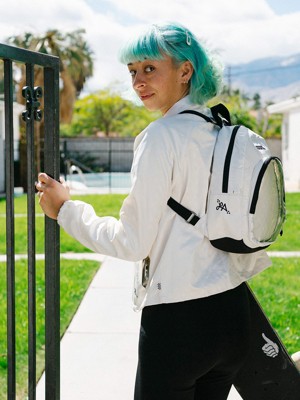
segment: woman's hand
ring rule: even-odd
[[[36,184],[36,188],[38,191],[39,203],[44,213],[49,217],[56,220],[60,209],[64,202],[70,199],[69,189],[65,182],[61,181],[61,183],[58,182],[45,173],[40,173],[38,177],[38,181]]]

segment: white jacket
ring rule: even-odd
[[[58,223],[71,235],[88,248],[98,253],[136,262],[136,271],[133,297],[136,311],[147,305],[184,301],[208,296],[234,288],[271,264],[265,251],[243,255],[227,253],[214,248],[203,234],[201,220],[193,227],[168,207],[167,202],[170,196],[200,216],[204,214],[212,153],[217,132],[215,127],[195,115],[178,113],[186,109],[194,109],[210,116],[210,110],[191,103],[188,95],[172,107],[165,116],[150,124],[136,139],[134,146],[134,158],[132,168],[132,187],[120,210],[120,218],[97,216],[92,206],[80,201],[66,201],[58,214]],[[142,260],[148,256],[150,260],[149,276],[147,281],[142,284],[143,266]]]

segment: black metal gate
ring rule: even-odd
[[[26,100],[26,109],[23,113],[23,118],[26,123],[27,167],[27,186],[28,274],[28,400],[36,400],[36,294],[35,280],[36,272],[35,227],[35,182],[37,178],[35,171],[34,124],[42,118],[39,108],[39,99],[43,94],[44,102],[44,108],[43,112],[45,144],[44,153],[44,170],[57,178],[59,177],[59,58],[14,47],[0,44],[0,56],[4,64],[5,137],[5,169],[6,191],[6,226],[7,270],[7,357],[8,363],[7,396],[9,400],[16,400],[16,326],[15,303],[15,242],[14,235],[15,231],[14,190],[14,137],[13,114],[13,63],[18,62],[25,64],[26,70],[26,85],[23,89],[23,95]],[[60,291],[59,256],[59,230],[57,222],[46,217],[45,222],[45,380],[46,400],[59,400],[60,394],[60,305],[59,299]],[[34,87],[34,65],[42,67],[44,72],[44,88]]]

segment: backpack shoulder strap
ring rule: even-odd
[[[194,110],[185,110],[179,113],[180,114],[193,114],[198,116],[202,118],[207,122],[215,123],[211,118],[206,115]]]
[[[221,127],[224,125],[231,125],[231,119],[229,111],[225,105],[221,103],[218,104],[210,108],[213,118],[194,110],[185,110],[179,113],[180,114],[187,114],[185,113],[197,115],[202,118],[207,122],[208,122],[212,123]]]
[[[170,197],[167,203],[168,206],[179,215],[188,223],[192,225],[196,225],[200,218],[193,212],[188,209],[175,200],[174,198]],[[211,118],[206,115],[194,110],[185,110],[179,113],[180,114],[193,114],[198,116],[202,118],[207,122],[209,122],[215,124],[215,123]]]
[[[168,206],[180,216],[184,219],[186,220],[186,222],[192,225],[196,225],[200,218],[193,212],[188,209],[175,200],[174,198],[170,197],[167,203]]]
[[[229,111],[224,104],[220,103],[210,108],[214,119],[218,125],[222,128],[223,125],[231,125],[231,120]]]
[[[218,104],[218,105],[211,108],[213,119],[204,114],[194,110],[184,110],[178,114],[185,114],[185,113],[197,115],[202,118],[207,122],[213,123],[215,125],[219,125],[221,128],[224,124],[231,125],[230,116],[229,112],[226,107],[222,104]],[[185,207],[171,197],[170,197],[167,203],[168,206],[179,215],[188,223],[192,225],[196,225],[200,218],[196,214]]]

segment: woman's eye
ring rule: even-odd
[[[134,77],[136,72],[134,70],[130,70],[129,72],[132,77]]]
[[[155,68],[152,66],[149,66],[145,67],[145,72],[152,72]]]

